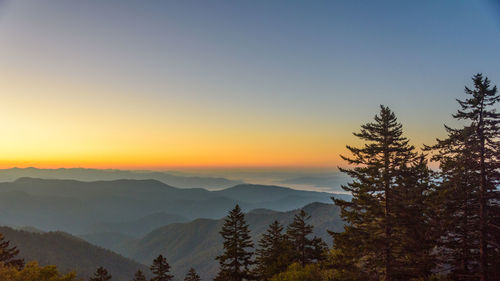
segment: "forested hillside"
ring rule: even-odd
[[[159,254],[164,254],[171,266],[175,275],[183,274],[193,266],[206,281],[214,277],[217,270],[217,263],[214,258],[222,252],[222,238],[218,235],[224,220],[198,219],[188,223],[172,224],[155,230],[133,244],[125,244],[123,249],[119,252],[145,264],[149,264]],[[314,226],[313,234],[322,238],[331,246],[331,238],[326,230],[339,231],[343,228],[343,223],[339,216],[339,209],[332,204],[314,203],[303,208],[311,217],[310,224]],[[284,225],[288,225],[299,211],[280,212],[262,209],[256,209],[245,215],[250,227],[252,239],[256,242],[266,230],[269,224],[276,220]]]
[[[104,266],[113,276],[113,280],[120,281],[126,281],[130,280],[136,270],[140,269],[147,273],[147,267],[108,250],[93,245],[81,239],[64,232],[57,232],[37,233],[12,229],[7,227],[0,227],[0,232],[8,240],[19,249],[19,257],[24,259],[25,262],[36,261],[41,265],[56,265],[61,272],[66,272],[75,271],[79,277],[86,279],[91,276],[99,266]]]

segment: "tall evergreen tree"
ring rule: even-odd
[[[254,262],[251,259],[253,254],[251,250],[253,243],[250,236],[250,231],[240,207],[236,205],[225,219],[224,224],[220,233],[224,240],[224,253],[216,258],[219,262],[220,266],[220,270],[215,280],[220,281],[239,281],[252,279],[250,267]]]
[[[134,279],[131,280],[133,281],[147,281],[147,280],[142,271],[140,270],[139,270],[135,273],[134,278]]]
[[[351,158],[343,156],[341,157],[355,167],[351,169],[340,168],[341,171],[346,173],[355,180],[342,188],[352,194],[353,198],[349,201],[334,199],[335,203],[341,207],[341,215],[347,223],[344,233],[333,233],[335,247],[339,255],[349,257],[352,261],[345,261],[353,270],[357,271],[357,275],[364,274],[364,279],[374,279],[395,280],[399,274],[394,269],[398,251],[395,247],[401,244],[401,237],[396,234],[397,221],[396,200],[396,191],[401,175],[401,168],[409,166],[417,157],[413,146],[409,145],[409,140],[403,136],[402,125],[398,122],[394,113],[387,107],[381,106],[380,114],[376,115],[373,122],[361,126],[361,132],[353,134],[367,143],[361,148],[346,146],[352,154]]]
[[[294,216],[294,220],[287,228],[286,236],[292,247],[292,257],[293,261],[298,262],[303,266],[314,261],[321,260],[326,249],[326,245],[319,237],[309,238],[313,231],[313,226],[306,222],[311,218],[302,208],[299,213]]]
[[[482,281],[489,280],[489,276],[498,272],[499,264],[500,246],[497,240],[500,229],[496,216],[500,213],[499,208],[500,197],[498,193],[499,175],[499,153],[500,137],[499,130],[500,114],[496,112],[495,107],[500,100],[496,86],[492,87],[489,79],[484,77],[480,74],[475,74],[472,79],[475,86],[471,89],[465,86],[466,100],[458,100],[460,108],[452,117],[466,123],[461,129],[453,129],[447,126],[448,137],[443,140],[438,140],[436,145],[428,148],[436,151],[435,160],[439,161],[443,179],[443,193],[449,195],[444,198],[453,205],[460,206],[453,214],[456,219],[460,221],[460,227],[453,228],[447,233],[447,237],[452,237],[447,242],[447,249],[452,253],[454,244],[463,251],[458,260],[454,259],[455,273],[459,276],[474,278],[478,274]],[[452,194],[453,189],[459,192]]]
[[[479,270],[478,250],[479,246],[479,214],[478,177],[474,175],[474,167],[473,154],[469,147],[475,145],[475,141],[471,136],[473,132],[473,127],[465,127],[459,130],[453,129],[445,126],[448,133],[448,138],[441,140],[437,140],[437,144],[426,149],[434,151],[433,160],[439,162],[441,182],[438,191],[438,203],[437,208],[441,235],[438,240],[440,249],[439,256],[442,264],[450,265],[455,279],[465,279],[473,277]]]
[[[274,275],[286,270],[291,263],[291,247],[286,235],[283,232],[284,228],[278,221],[274,221],[268,228],[259,241],[259,249],[256,250],[256,262],[257,266],[255,272],[259,280],[268,280]]]
[[[185,278],[184,277],[184,281],[201,281],[201,279],[199,275],[196,272],[194,268],[190,268],[190,269],[187,274]]]
[[[15,267],[19,269],[23,268],[24,264],[24,260],[15,257],[19,254],[19,250],[14,246],[10,246],[10,241],[5,240],[4,236],[0,233],[0,263],[2,263],[7,266],[11,266]]]
[[[172,281],[174,276],[170,274],[170,270],[171,268],[167,261],[165,257],[164,257],[160,254],[153,262],[151,266],[150,265],[150,269],[154,276],[151,279],[151,281]]]
[[[112,277],[104,267],[100,266],[96,271],[94,274],[94,277],[90,278],[89,281],[106,281],[111,280]]]

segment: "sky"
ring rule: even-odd
[[[444,136],[443,123],[452,124],[451,115],[457,108],[455,98],[463,97],[463,88],[474,73],[482,72],[498,85],[500,81],[500,4],[495,0],[462,1],[456,0],[424,1],[203,1],[148,1],[110,0],[66,1],[38,0],[0,1],[0,167],[73,167],[147,169],[246,167],[272,169],[329,169],[343,164],[338,154],[346,153],[345,144],[360,144],[352,134],[362,124],[371,120],[382,104],[390,106],[403,124],[407,135],[416,146],[433,143],[435,138]]]

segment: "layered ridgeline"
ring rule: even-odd
[[[174,172],[163,172],[143,170],[128,170],[106,169],[67,168],[49,169],[43,169],[31,167],[27,168],[20,168],[0,169],[0,182],[4,182],[13,181],[19,178],[28,177],[50,179],[71,179],[83,181],[109,180],[128,179],[144,180],[145,179],[152,179],[181,188],[197,188],[216,189],[232,187],[232,186],[244,183],[240,181],[217,177],[206,177],[185,175]]]
[[[97,246],[64,232],[43,232],[37,229],[30,227],[25,230],[17,230],[7,227],[0,227],[0,233],[21,251],[19,257],[29,261],[35,260],[42,265],[56,265],[61,272],[76,271],[79,277],[86,279],[93,274],[98,267],[103,266],[113,276],[113,280],[120,281],[130,280],[138,268],[148,276],[150,270],[145,265],[150,265],[159,254],[165,256],[172,267],[172,271],[179,281],[192,266],[202,276],[203,280],[209,280],[217,274],[218,266],[215,257],[221,253],[223,244],[219,232],[225,220],[197,219],[188,223],[174,223],[157,229],[139,239],[124,236],[110,236],[101,243],[92,241],[92,237],[87,236],[88,240],[102,247]],[[320,237],[327,242],[332,242],[326,230],[340,231],[344,225],[339,216],[339,209],[331,204],[313,203],[302,208],[312,217],[307,222],[315,227],[313,235]],[[264,209],[256,209],[246,214],[246,219],[250,226],[251,236],[255,243],[259,240],[272,222],[276,220],[285,226],[291,223],[294,217],[299,211],[280,212]],[[115,248],[121,255],[103,248]]]
[[[113,252],[93,245],[81,239],[64,232],[50,232],[46,233],[17,230],[7,227],[0,227],[0,232],[4,235],[5,239],[18,248],[20,252],[18,257],[23,259],[27,262],[35,260],[41,265],[57,265],[58,269],[64,273],[72,271],[76,272],[80,278],[87,280],[93,274],[97,267],[104,266],[113,276],[113,280],[120,281],[129,281],[137,269],[148,272],[147,267]]]
[[[193,266],[204,280],[211,280],[217,272],[218,264],[214,257],[221,254],[223,242],[219,232],[224,222],[223,219],[216,220],[210,219],[197,219],[188,223],[176,223],[159,228],[138,240],[127,239],[122,241],[108,239],[111,244],[99,244],[104,247],[111,248],[123,255],[145,264],[149,264],[160,254],[164,254],[172,268],[174,275],[183,276]],[[308,222],[314,226],[314,235],[320,237],[331,246],[331,239],[327,231],[342,231],[343,223],[339,216],[339,210],[334,204],[313,203],[302,208],[312,217]],[[261,236],[275,219],[285,226],[292,222],[293,218],[299,211],[278,212],[265,209],[258,209],[248,212],[245,217],[250,226],[251,235],[256,245]],[[98,245],[100,241],[88,239]]]
[[[295,190],[278,186],[239,185],[219,191],[209,191],[201,188],[183,189],[173,187],[156,180],[122,180],[85,182],[73,180],[59,180],[28,178],[23,178],[10,182],[0,183],[0,225],[24,226],[28,225],[45,231],[52,230],[61,230],[75,234],[116,233],[133,237],[138,237],[157,227],[176,222],[182,222],[198,218],[220,218],[226,215],[229,210],[238,204],[246,211],[258,208],[267,208],[279,211],[285,211],[298,208],[312,202],[330,202],[332,194],[328,193]]]

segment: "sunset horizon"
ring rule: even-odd
[[[500,91],[500,0],[293,0],[0,0],[0,281],[500,281]]]

